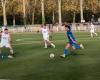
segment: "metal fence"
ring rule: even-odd
[[[8,26],[10,32],[18,33],[19,32],[38,32],[40,28],[41,25],[30,25],[22,26],[24,25],[20,25],[16,26],[12,27],[14,26]],[[71,26],[73,31],[77,31],[81,32],[79,31],[89,32],[90,31],[90,27],[89,23],[82,24],[78,23],[73,23]],[[52,26],[48,25],[48,29],[51,29],[56,32],[60,31],[64,31],[64,26],[60,26],[60,29],[58,25],[53,25],[55,26],[50,25]],[[96,29],[97,32],[100,32],[100,25],[99,24],[95,24],[97,25],[94,25]],[[1,28],[0,27],[0,29],[1,29]]]

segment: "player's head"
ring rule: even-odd
[[[67,22],[65,22],[61,25],[63,26],[67,25]]]
[[[8,34],[8,29],[6,29],[8,28],[4,29],[4,33]]]
[[[44,27],[45,30],[46,28],[46,24],[45,23],[43,27]]]
[[[71,27],[69,25],[65,25],[65,30],[67,31],[71,31]]]

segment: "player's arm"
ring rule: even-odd
[[[75,43],[77,42],[73,39],[71,35],[69,35],[70,38],[73,43]]]

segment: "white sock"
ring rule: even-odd
[[[13,54],[13,49],[10,50],[11,54]]]
[[[96,36],[99,34],[95,33]]]
[[[93,39],[93,34],[91,32],[91,36]]]
[[[45,48],[47,48],[47,43],[45,41]]]
[[[55,48],[55,46],[52,42],[51,45],[51,46]]]

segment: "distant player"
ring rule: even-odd
[[[7,57],[9,58],[13,58],[13,50],[11,44],[11,37],[9,31],[8,33],[8,29],[4,29],[4,30],[5,31],[0,33],[1,38],[0,49],[4,47],[7,48],[9,48],[10,52],[9,56]]]
[[[55,46],[49,39],[49,30],[47,28],[46,24],[41,27],[41,31],[43,36],[44,44],[45,42],[45,47],[43,48],[47,48],[49,43],[54,49],[55,47]]]
[[[94,36],[95,34],[97,36],[98,35],[95,31],[95,27],[92,22],[90,25],[90,32],[92,39]]]
[[[70,48],[71,47],[74,51],[81,48],[84,49],[84,46],[82,44],[78,45],[74,36],[71,30],[71,27],[69,25],[65,25],[66,35],[68,39],[68,43],[66,45],[64,50],[64,54],[60,56],[64,58],[68,55],[69,55],[68,48]]]

